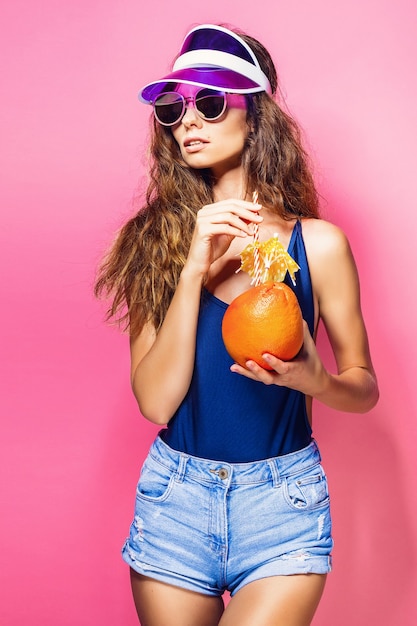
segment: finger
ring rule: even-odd
[[[244,201],[226,200],[228,201],[223,201],[202,207],[198,213],[199,216],[208,218],[217,216],[217,219],[226,214],[234,214],[244,219],[252,221],[262,221],[261,215],[260,217],[258,212],[262,209],[262,205],[255,204]]]
[[[238,364],[234,364],[230,367],[230,371],[237,374],[241,375],[249,379],[258,381],[259,379],[249,370],[238,365]]]
[[[213,215],[207,216],[198,220],[197,228],[203,236],[207,234],[228,234],[232,236],[251,236],[253,227],[252,224],[253,221],[260,222],[262,218],[259,221],[257,217],[245,219],[242,216],[231,213],[220,213]]]
[[[246,208],[250,210],[260,210],[263,206],[259,203],[255,203],[250,201],[239,199],[230,198],[232,199],[227,199],[219,201],[218,202],[207,206],[214,206],[216,205],[221,206],[225,206],[233,204],[238,207]]]
[[[265,384],[270,385],[274,383],[276,376],[276,372],[264,368],[256,362],[252,360],[248,360],[245,365],[244,371],[249,373],[253,376],[248,376],[253,379],[264,383]]]
[[[251,234],[250,231],[250,226],[240,221],[234,221],[234,223],[221,222],[217,223],[210,223],[200,227],[198,232],[202,239],[210,239],[214,237],[223,235],[228,236],[232,239],[235,237],[246,237]]]
[[[263,353],[262,357],[271,368],[276,372],[281,375],[287,374],[289,370],[289,366],[288,362],[279,359],[273,355],[268,353]]]
[[[263,220],[263,217],[256,212],[243,208],[236,208],[234,211],[232,207],[229,211],[213,212],[200,217],[210,222],[217,223],[232,223],[237,220],[242,221],[246,224],[251,222],[260,224]]]

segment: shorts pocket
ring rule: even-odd
[[[173,487],[175,476],[175,472],[160,463],[152,457],[148,456],[143,465],[137,488],[136,495],[138,499],[157,502],[161,502],[167,499]]]
[[[318,508],[327,506],[329,502],[329,496],[327,479],[323,469],[320,465],[317,465],[299,474],[286,477],[283,483],[284,495],[287,502],[293,509],[312,510]]]

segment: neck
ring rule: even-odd
[[[235,169],[229,170],[218,177],[216,177],[216,181],[213,188],[215,200],[219,201],[232,198],[239,199],[244,199],[246,194],[245,188],[245,184],[241,167]]]

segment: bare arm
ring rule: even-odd
[[[287,386],[299,390],[333,408],[340,410],[360,413],[370,410],[378,401],[378,389],[370,355],[367,336],[360,305],[359,281],[355,264],[347,239],[340,230],[328,223],[312,220],[303,231],[307,249],[313,286],[319,310],[319,314],[323,321],[331,343],[337,364],[337,373],[333,374],[326,370],[318,354],[313,340],[305,323],[305,336],[303,348],[297,358],[290,362],[283,362],[269,354],[264,356],[274,370],[272,373],[264,370],[252,362],[248,362],[246,370],[236,365],[232,365],[232,370],[265,383]]]
[[[155,423],[166,424],[187,392],[193,371],[196,329],[202,279],[197,276],[188,275],[183,271],[176,292],[163,324],[157,335],[152,325],[147,325],[137,338],[131,338],[131,377],[132,387],[142,413],[146,418]]]
[[[365,412],[375,405],[379,396],[375,373],[372,365],[367,335],[360,304],[360,288],[356,265],[348,241],[342,232],[334,228],[328,244],[329,248],[317,262],[317,279],[319,298],[319,310],[333,349],[337,366],[337,374],[333,375],[327,372],[322,389],[316,391],[315,397],[331,407],[342,410],[356,412]],[[325,257],[332,259],[331,264]]]
[[[146,418],[155,423],[164,424],[168,422],[187,393],[191,380],[194,364],[196,333],[202,284],[212,264],[226,252],[235,237],[245,237],[251,233],[251,223],[263,220],[258,214],[259,208],[251,203],[238,200],[229,200],[216,203],[203,208],[198,214],[188,257],[166,316],[161,328],[157,334],[151,325],[146,326],[138,337],[131,339],[131,377],[132,387],[142,413]]]

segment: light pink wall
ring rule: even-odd
[[[157,429],[139,417],[129,389],[127,338],[101,324],[103,308],[91,296],[95,265],[114,231],[129,214],[131,197],[143,171],[141,159],[149,110],[136,102],[136,87],[166,70],[186,29],[195,22],[223,20],[246,29],[266,43],[278,63],[290,108],[303,123],[317,167],[317,175],[326,203],[324,213],[349,233],[362,278],[363,306],[381,387],[380,405],[366,416],[344,415],[316,406],[315,434],[321,445],[332,489],[335,530],[335,566],[315,623],[323,626],[414,625],[417,616],[416,583],[416,405],[415,364],[417,359],[415,161],[417,89],[415,76],[417,8],[412,0],[292,1],[249,3],[213,0],[205,11],[193,0],[140,2],[132,0],[86,0],[30,2],[16,0],[1,9],[1,229],[1,402],[0,623],[9,626],[133,626],[136,622],[130,597],[127,571],[118,554],[130,521],[138,469]],[[328,355],[326,340],[320,337],[321,350]]]

